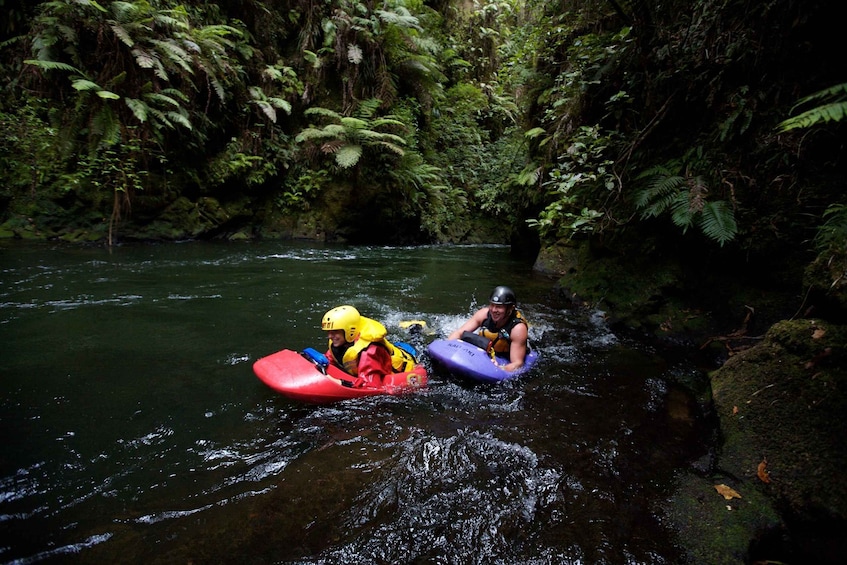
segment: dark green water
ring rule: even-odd
[[[610,333],[600,315],[562,309],[551,280],[532,274],[531,265],[511,258],[504,247],[365,248],[265,242],[241,244],[192,243],[105,249],[3,244],[0,256],[0,562],[37,563],[676,563],[679,553],[656,508],[671,493],[674,471],[702,455],[706,432],[689,399],[670,383],[670,376],[691,370]],[[392,337],[424,345],[458,326],[499,283],[512,286],[531,322],[530,337],[544,357],[531,374],[498,386],[472,387],[432,371],[428,390],[409,397],[374,397],[320,408],[291,402],[268,389],[251,373],[252,362],[281,348],[325,347],[318,316],[344,302],[385,323]],[[426,319],[431,334],[408,337],[398,325],[408,319]]]

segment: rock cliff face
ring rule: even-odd
[[[710,406],[720,429],[710,456],[679,472],[676,491],[661,507],[693,563],[737,563],[764,562],[836,564],[847,554],[847,484],[839,477],[847,463],[847,326],[843,325],[841,287],[810,283],[807,269],[805,288],[817,290],[804,296],[799,278],[794,291],[749,285],[744,278],[694,276],[673,262],[624,254],[599,256],[582,245],[543,249],[535,266],[538,270],[559,275],[561,290],[576,305],[584,304],[605,309],[612,324],[657,342],[687,349],[692,356],[711,351],[710,359],[717,367],[710,375],[711,390]]]

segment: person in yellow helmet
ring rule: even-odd
[[[383,376],[393,372],[406,372],[414,369],[415,359],[411,354],[403,349],[395,346],[385,338],[387,330],[381,323],[360,315],[357,309],[349,305],[343,305],[332,309],[325,313],[321,320],[321,328],[328,333],[329,347],[326,355],[330,362],[354,377],[353,387],[381,387]]]
[[[501,367],[508,371],[513,371],[523,366],[528,349],[528,329],[526,320],[516,306],[516,294],[507,286],[497,286],[491,294],[488,306],[480,309],[458,329],[449,335],[448,339],[462,339],[465,333],[475,333],[486,341],[486,349],[495,353],[508,353],[510,362]]]

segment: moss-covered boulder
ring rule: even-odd
[[[847,450],[844,442],[847,435],[847,327],[812,318],[778,322],[766,334],[760,344],[735,355],[711,375],[715,414],[719,419],[722,441],[709,476],[692,474],[682,477],[677,494],[667,509],[695,562],[711,563],[788,562],[840,563],[847,554],[847,541],[842,534],[847,521],[847,484],[839,477],[847,462]],[[740,496],[725,499],[713,487],[723,483]]]
[[[721,467],[733,475],[757,480],[784,507],[798,517],[809,520],[824,514],[842,520],[847,519],[847,482],[840,479],[840,473],[847,465],[845,438],[847,434],[847,327],[818,320],[804,319],[777,323],[767,333],[762,343],[729,359],[712,377],[713,398],[725,440],[721,456]],[[757,477],[758,467],[764,462],[770,481],[766,483]]]

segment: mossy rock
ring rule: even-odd
[[[847,430],[847,370],[844,362],[847,355],[847,327],[819,320],[804,319],[780,322],[772,326],[760,344],[735,355],[711,375],[715,411],[719,419],[723,440],[716,469],[736,482],[739,492],[759,492],[767,496],[768,504],[761,507],[761,512],[769,512],[768,507],[778,510],[787,527],[786,534],[795,546],[802,546],[803,560],[835,564],[847,546],[841,531],[847,523],[847,485],[839,476],[847,461],[844,439]],[[751,539],[762,533],[753,528],[749,532]]]
[[[679,264],[635,253],[595,253],[587,242],[578,244],[564,242],[541,250],[534,266],[535,271],[560,275],[559,285],[563,293],[576,305],[598,308],[607,312],[611,325],[664,339],[706,334],[712,324],[710,316],[686,299],[684,274]]]
[[[716,565],[739,565],[750,562],[751,541],[759,538],[767,532],[782,527],[781,519],[764,494],[757,488],[748,488],[748,484],[724,476],[704,477],[686,473],[679,476],[677,489],[673,497],[661,505],[661,512],[673,525],[679,546],[683,548],[690,563]],[[739,494],[740,498],[727,499],[714,487],[723,485],[727,486]]]
[[[777,323],[767,333],[762,343],[731,358],[711,376],[715,406],[725,438],[721,459],[721,467],[736,476],[756,479],[758,467],[764,460],[772,481],[765,486],[779,502],[787,506],[794,515],[806,520],[822,514],[841,520],[847,519],[847,483],[840,480],[840,473],[847,463],[847,452],[844,448],[844,436],[847,431],[847,369],[844,364],[847,353],[847,327],[816,320],[804,319]]]

